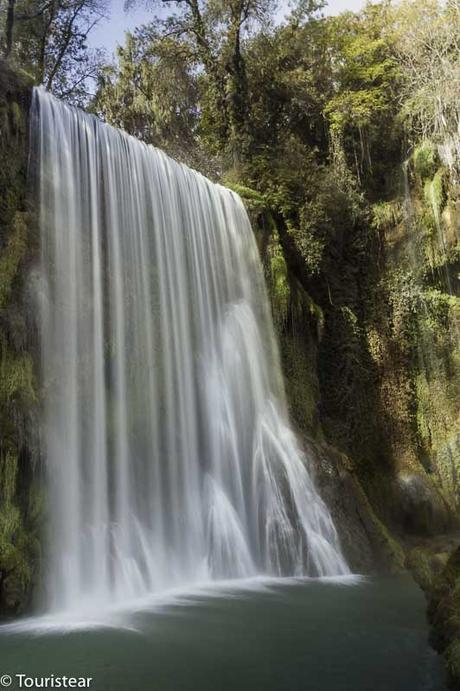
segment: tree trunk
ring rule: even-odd
[[[5,45],[4,56],[7,60],[10,56],[12,51],[13,45],[13,37],[15,18],[15,8],[16,0],[8,0],[6,20],[5,31]]]
[[[230,146],[235,166],[239,163],[244,156],[244,152],[248,122],[248,87],[245,61],[241,51],[241,20],[239,16],[234,19],[228,38],[230,54],[226,66],[228,76],[227,83],[227,93],[230,127]]]

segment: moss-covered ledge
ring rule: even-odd
[[[449,545],[437,540],[433,544],[416,547],[408,555],[406,564],[415,579],[425,593],[428,604],[427,611],[430,628],[430,641],[434,649],[443,656],[447,668],[449,688],[459,691],[460,687],[460,545],[450,552],[446,551]],[[460,543],[460,535],[456,543]]]
[[[3,59],[0,63],[0,616],[19,612],[29,607],[40,564],[39,524],[42,511],[38,477],[39,473],[38,428],[38,391],[36,373],[38,354],[34,314],[35,306],[26,288],[29,282],[25,280],[37,255],[38,245],[33,212],[27,194],[29,114],[33,82],[25,73],[13,70]]]

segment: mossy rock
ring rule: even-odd
[[[238,183],[224,180],[224,184],[226,187],[240,196],[251,214],[255,212],[259,212],[267,208],[267,202],[263,195],[253,189]]]
[[[277,235],[273,234],[267,250],[269,264],[268,271],[268,283],[275,326],[279,331],[287,318],[290,298],[291,294],[286,263]]]
[[[427,179],[433,177],[439,165],[439,158],[437,149],[433,143],[427,140],[419,145],[414,151],[412,157],[415,175],[423,182]]]
[[[28,231],[28,215],[24,213],[17,211],[12,222],[12,227],[7,242],[6,247],[0,253],[0,309],[6,306],[12,287],[15,278],[22,260],[25,256],[27,247],[26,243]]]
[[[37,536],[40,523],[36,509],[36,500],[31,501],[26,512],[21,507],[21,499],[18,492],[19,482],[19,458],[12,452],[7,452],[0,460],[0,497],[1,501],[0,516],[0,612],[7,613],[16,613],[24,609],[30,598],[33,581],[40,555],[40,544]]]
[[[445,657],[448,675],[448,683],[450,688],[457,691],[460,690],[460,638],[453,641],[447,648],[445,652]]]
[[[424,197],[427,204],[431,205],[435,218],[439,223],[442,212],[447,202],[446,173],[445,168],[439,168],[432,179],[427,179],[424,186]]]
[[[34,85],[34,79],[32,75],[16,65],[14,67],[6,60],[0,57],[0,93],[7,94],[30,91]]]
[[[38,391],[35,368],[39,358],[32,320],[35,309],[28,295],[25,279],[39,249],[27,189],[28,161],[28,126],[32,81],[24,72],[12,70],[10,66],[0,59],[0,348],[0,613],[9,615],[23,611],[29,606],[40,563],[40,543],[38,539],[42,510],[36,500],[38,482],[34,464],[38,456]]]
[[[406,567],[410,572],[417,583],[425,592],[429,592],[433,585],[434,581],[442,571],[446,564],[449,556],[447,553],[438,553],[432,554],[429,549],[421,547],[416,547],[409,552],[406,558]]]
[[[428,603],[428,616],[431,627],[430,634],[430,641],[434,648],[444,656],[448,672],[450,688],[460,689],[460,546],[450,556],[445,566],[439,575],[433,579],[427,591]]]

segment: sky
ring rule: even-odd
[[[142,7],[128,13],[124,13],[124,0],[109,0],[108,4],[110,8],[110,17],[101,21],[90,34],[89,43],[92,47],[105,47],[109,53],[113,52],[117,44],[122,44],[125,31],[134,29],[136,27],[151,20],[153,12],[149,11]],[[334,15],[346,10],[358,10],[365,4],[365,0],[329,0],[328,5],[324,10],[325,14]],[[281,20],[288,10],[288,0],[281,0],[279,14]]]

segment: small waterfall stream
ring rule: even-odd
[[[220,578],[246,577],[258,574],[319,576],[348,573],[331,517],[315,488],[306,460],[289,426],[279,362],[259,257],[247,214],[238,196],[154,149],[80,111],[58,101],[39,88],[34,90],[32,113],[32,143],[37,163],[42,251],[39,293],[44,401],[43,424],[50,492],[50,566],[46,580],[49,608],[69,610],[84,603],[101,605],[129,599],[173,586]]]

